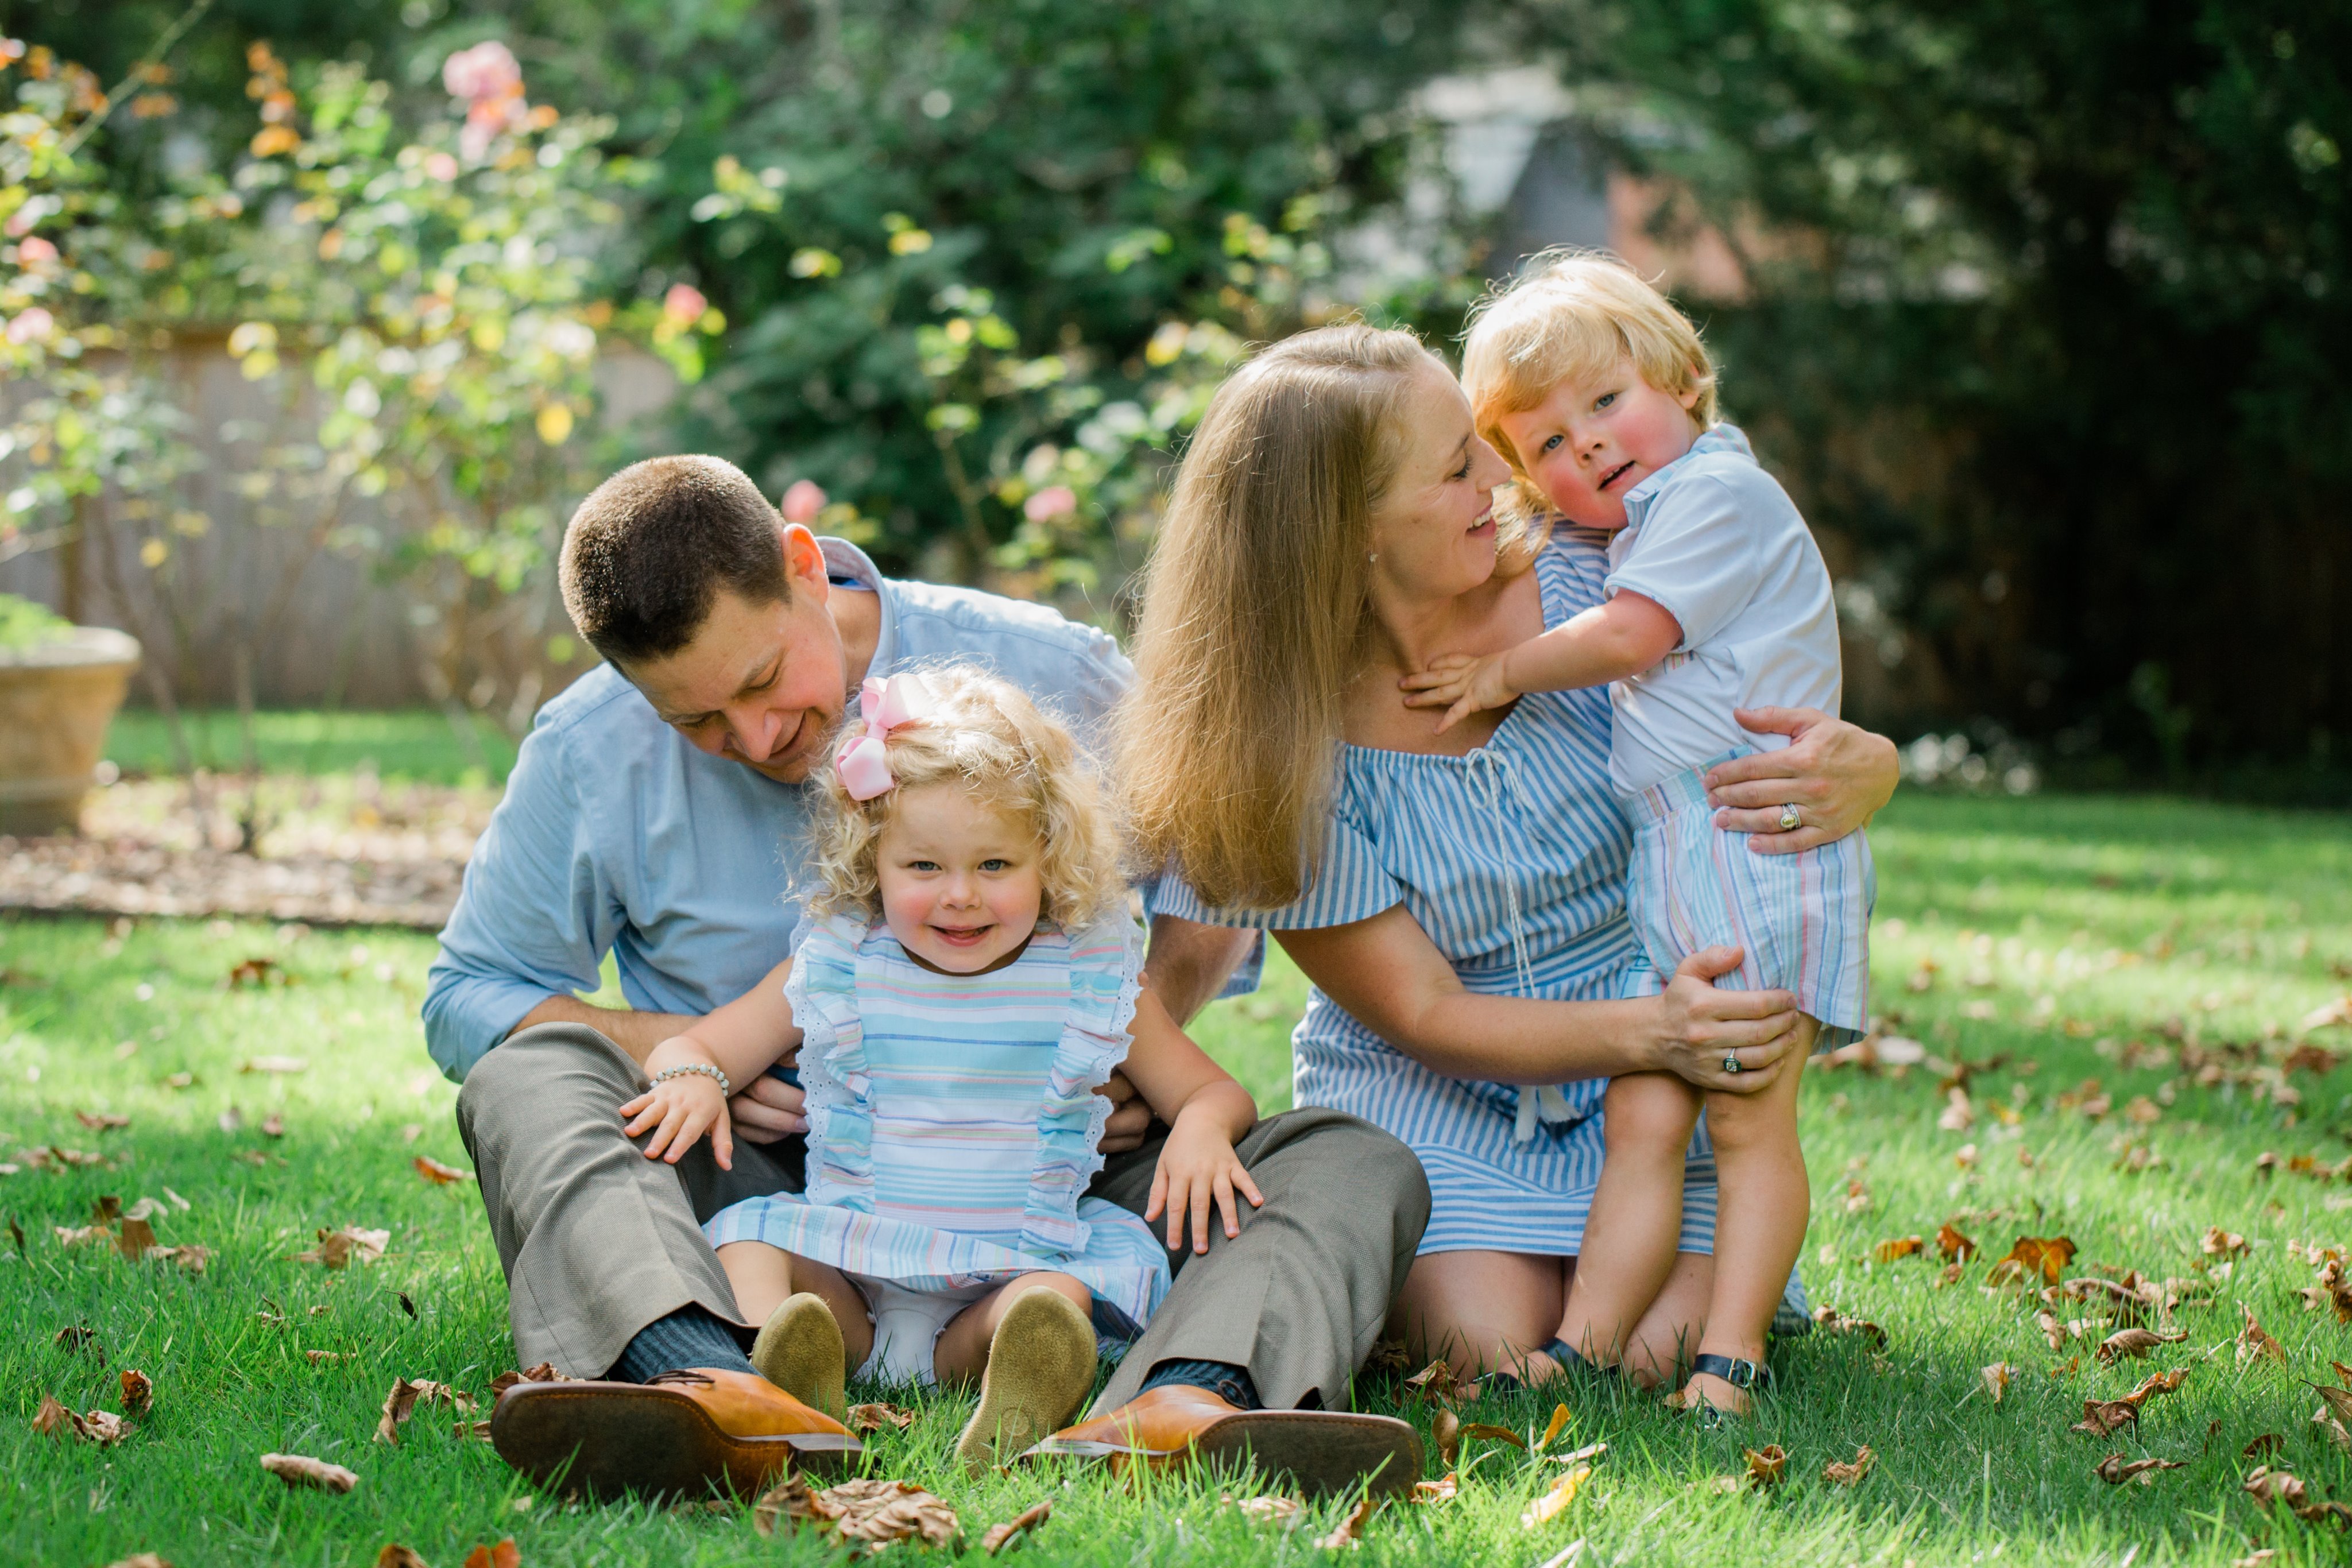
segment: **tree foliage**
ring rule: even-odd
[[[1844,537],[1849,622],[1877,613],[1895,667],[1876,681],[1890,709],[1916,720],[1986,715],[2064,747],[2117,749],[2164,764],[2174,778],[2260,753],[2322,768],[2352,740],[2352,537],[2346,525],[2352,399],[2339,370],[2352,350],[2344,152],[2352,145],[2352,12],[2316,1],[2038,4],[2023,0],[1542,0],[1511,11],[1523,47],[1558,52],[1594,125],[1634,168],[1674,177],[1692,194],[1663,225],[1712,219],[1740,248],[1751,287],[1745,299],[1705,303],[1738,409],[1802,489],[1811,520]]]

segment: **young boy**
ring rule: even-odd
[[[1415,706],[1447,706],[1441,727],[1528,692],[1611,684],[1613,716],[1611,775],[1637,824],[1630,914],[1653,970],[1664,976],[1693,950],[1719,943],[1745,949],[1744,967],[1723,983],[1792,990],[1802,1014],[1789,1064],[1763,1092],[1703,1097],[1721,1183],[1710,1310],[1678,1406],[1744,1413],[1749,1386],[1765,1380],[1765,1333],[1804,1238],[1810,1195],[1794,1120],[1801,1061],[1866,1028],[1867,925],[1874,878],[1862,833],[1790,856],[1753,855],[1741,836],[1716,830],[1701,777],[1713,764],[1766,743],[1736,724],[1734,710],[1775,706],[1839,709],[1840,652],[1829,574],[1800,514],[1733,425],[1716,423],[1716,373],[1695,327],[1627,267],[1600,255],[1567,254],[1538,267],[1478,316],[1465,348],[1464,380],[1483,434],[1512,465],[1518,501],[1611,536],[1606,602],[1498,655],[1446,657],[1408,681]],[[1607,1155],[1551,1360],[1615,1366],[1673,1263],[1685,1154],[1703,1096],[1680,1078],[1645,1073],[1613,1080],[1605,1101]],[[1791,805],[1782,825],[1802,825]]]

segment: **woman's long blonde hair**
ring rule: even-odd
[[[1363,668],[1371,634],[1370,525],[1403,455],[1402,413],[1415,371],[1444,365],[1411,333],[1349,323],[1300,333],[1264,351],[1238,370],[1216,393],[1181,464],[1166,521],[1145,577],[1135,652],[1138,678],[1115,719],[1114,758],[1132,842],[1143,871],[1175,870],[1213,907],[1275,908],[1295,901],[1315,865],[1337,768],[1343,694]],[[1501,570],[1523,570],[1532,551],[1512,548]]]
[[[951,664],[914,670],[929,696],[929,714],[912,725],[890,730],[883,739],[896,787],[867,801],[853,800],[830,763],[820,773],[811,830],[813,884],[807,900],[813,915],[850,914],[871,922],[881,918],[877,873],[877,842],[905,789],[950,782],[971,790],[991,806],[1026,821],[1038,835],[1043,900],[1040,921],[1076,934],[1122,906],[1127,890],[1115,821],[1092,768],[1069,732],[1015,686],[975,666]],[[843,735],[864,733],[855,706]]]

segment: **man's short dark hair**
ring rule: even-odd
[[[608,660],[623,664],[663,658],[685,647],[707,622],[721,586],[757,605],[790,601],[790,585],[779,513],[745,473],[722,459],[704,455],[652,458],[628,466],[604,482],[578,507],[566,530],[560,563],[560,583],[567,611],[583,637]]]

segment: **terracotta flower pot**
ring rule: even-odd
[[[105,628],[76,627],[26,648],[0,648],[0,834],[21,836],[78,831],[80,808],[102,753],[105,734],[142,655],[139,643],[124,632]]]

